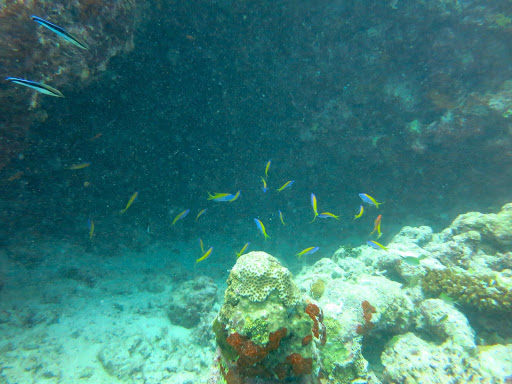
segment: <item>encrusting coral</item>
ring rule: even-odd
[[[273,257],[263,252],[251,252],[240,257],[231,271],[225,295],[225,302],[214,322],[214,332],[222,355],[220,369],[227,383],[244,382],[247,378],[274,379],[283,380],[296,377],[306,377],[314,375],[315,367],[319,366],[318,350],[327,340],[322,311],[316,304],[306,302],[292,278],[292,274]]]
[[[501,277],[499,273],[493,272],[475,273],[456,267],[451,268],[437,269],[430,269],[422,280],[422,287],[425,292],[433,296],[437,296],[443,293],[456,300],[459,304],[483,311],[512,312],[512,293],[511,291],[512,281]]]

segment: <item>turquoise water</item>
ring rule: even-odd
[[[0,84],[0,218],[0,294],[2,298],[0,329],[6,340],[0,344],[0,383],[143,381],[135,374],[118,377],[98,353],[102,337],[129,337],[139,325],[130,324],[130,315],[148,317],[148,340],[159,330],[158,341],[167,335],[191,342],[158,359],[174,361],[188,349],[203,352],[168,369],[168,376],[148,375],[147,382],[205,383],[215,354],[215,342],[209,325],[222,304],[229,272],[237,260],[236,254],[249,242],[248,251],[263,251],[275,257],[294,274],[306,274],[319,259],[330,258],[341,247],[356,248],[373,239],[386,246],[404,226],[429,226],[439,233],[459,215],[471,211],[495,213],[512,199],[512,137],[510,125],[512,103],[510,31],[512,14],[508,4],[476,1],[452,2],[350,1],[304,2],[166,1],[0,2],[0,68],[3,75],[51,85],[66,97],[49,96],[8,79]],[[185,329],[174,324],[167,307],[182,284],[200,277],[210,278],[217,286],[215,305],[204,313],[200,324]],[[208,201],[208,193],[237,193],[241,195],[232,202]],[[315,194],[319,211],[339,215],[339,219],[315,217],[310,194]],[[84,360],[66,367],[63,356],[80,350]],[[56,32],[30,19],[34,14],[63,28]],[[363,203],[358,194],[366,193],[384,204],[378,208]],[[96,331],[81,331],[68,319],[79,319],[81,330],[94,322],[100,316]],[[253,220],[261,220],[270,239],[265,240]],[[296,254],[310,247],[319,247],[318,252],[298,258]],[[370,235],[380,214],[382,236]],[[172,225],[177,215],[187,209],[190,213]],[[42,353],[27,340],[40,340]],[[294,181],[292,188],[276,191],[288,181]],[[166,371],[157,362],[148,371]],[[361,218],[354,219],[362,204],[366,210]],[[211,246],[213,250],[205,260],[197,262]],[[262,177],[269,186],[264,193]],[[208,210],[196,221],[201,209]]]

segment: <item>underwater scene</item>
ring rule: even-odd
[[[0,384],[280,384],[403,384],[512,383],[512,1],[452,0],[293,0],[0,0]]]

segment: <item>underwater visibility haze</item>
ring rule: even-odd
[[[0,0],[0,219],[0,383],[271,384],[512,383],[512,4],[508,1],[387,0],[378,2],[355,0],[298,1],[162,0],[29,0]]]

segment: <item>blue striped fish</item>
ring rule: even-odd
[[[71,43],[82,49],[89,49],[88,45],[84,42],[80,40],[68,32],[63,28],[41,18],[37,16],[31,15],[32,20],[43,26],[47,28],[58,35],[62,38]]]
[[[19,78],[11,77],[7,77],[5,80],[34,89],[38,92],[48,95],[56,97],[64,97],[64,95],[58,90],[48,85],[41,83]]]

